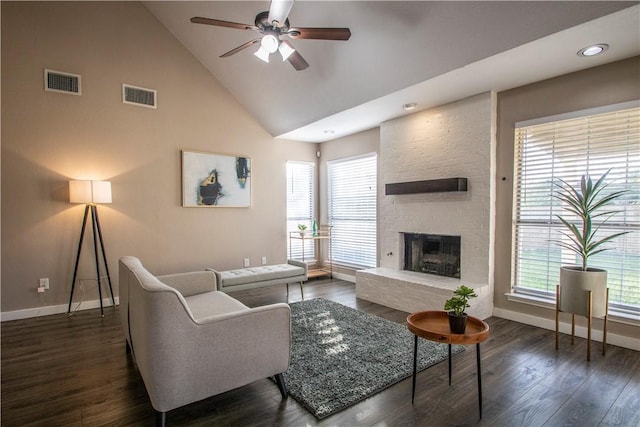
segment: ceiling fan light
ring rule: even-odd
[[[269,63],[269,52],[267,51],[261,46],[254,54],[256,56],[260,59],[266,63]]]
[[[286,61],[289,57],[289,56],[295,52],[295,50],[288,42],[284,41],[280,44],[280,45],[278,49],[282,57],[283,61]]]
[[[279,41],[275,35],[271,34],[266,34],[261,40],[261,45],[262,49],[263,49],[269,53],[273,53],[277,51],[278,49]]]

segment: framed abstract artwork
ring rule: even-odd
[[[182,207],[249,207],[251,203],[251,159],[244,156],[239,156],[189,151],[182,150]]]

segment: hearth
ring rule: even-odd
[[[449,277],[460,278],[460,250],[461,240],[460,236],[455,236],[415,233],[402,233],[404,240],[404,270],[412,271]]]

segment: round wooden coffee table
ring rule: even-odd
[[[450,331],[447,311],[424,311],[414,313],[408,316],[407,321],[408,329],[415,335],[414,346],[412,401],[414,403],[417,368],[418,336],[436,342],[444,343],[448,344],[449,384],[451,385],[452,370],[451,353],[451,344],[457,344],[467,345],[472,344],[476,344],[478,389],[479,407],[480,418],[482,418],[482,398],[481,375],[480,343],[486,340],[489,335],[489,325],[480,319],[472,316],[468,316],[465,334],[455,334]]]

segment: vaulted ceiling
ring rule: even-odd
[[[256,14],[269,9],[269,1],[155,1],[143,2],[148,9],[274,137],[313,142],[325,141],[375,127],[384,121],[406,114],[401,105],[414,102],[420,110],[490,90],[502,90],[633,56],[640,54],[640,7],[637,2],[578,1],[470,1],[314,1],[296,0],[289,16],[292,27],[349,27],[352,35],[349,41],[291,40],[292,44],[311,66],[299,72],[274,54],[267,65],[252,54],[258,47],[245,49],[227,58],[219,58],[222,54],[256,37],[256,32],[190,23],[190,18],[198,16],[253,25]],[[599,56],[588,58],[576,56],[577,50],[593,43],[608,43],[610,48]]]

